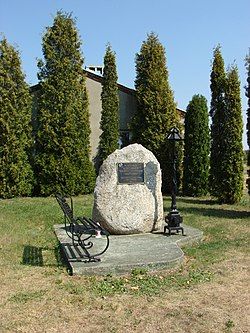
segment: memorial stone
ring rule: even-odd
[[[103,163],[99,171],[94,192],[94,205],[92,214],[92,218],[112,234],[130,234],[151,232],[161,228],[163,221],[163,200],[161,190],[161,171],[159,163],[153,153],[148,150],[141,145],[137,144],[132,144],[120,150],[117,150],[108,157]]]

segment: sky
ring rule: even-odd
[[[245,96],[246,75],[245,58],[250,46],[250,0],[244,0],[119,0],[0,0],[0,32],[7,38],[8,42],[15,46],[20,52],[23,70],[28,84],[32,85],[37,83],[37,59],[42,58],[42,38],[48,26],[52,26],[57,11],[61,10],[71,14],[76,20],[76,25],[83,43],[82,50],[86,65],[102,65],[107,43],[110,43],[115,52],[119,83],[134,89],[135,71],[135,56],[140,50],[142,42],[146,40],[148,33],[155,32],[158,36],[166,51],[167,66],[169,73],[169,81],[178,107],[185,110],[193,95],[200,94],[205,96],[210,105],[210,74],[214,47],[220,44],[226,68],[234,63],[238,66],[241,83],[241,91],[244,128],[243,144],[245,149],[247,148],[246,137],[246,118],[247,100]]]

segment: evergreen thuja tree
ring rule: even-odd
[[[242,142],[243,126],[240,91],[240,85],[237,68],[234,66],[228,69],[225,93],[225,103],[226,107],[223,128],[222,138],[225,143],[223,151],[221,155],[221,182],[219,186],[219,192],[217,196],[220,202],[232,204],[240,201],[243,193],[243,147]]]
[[[21,69],[20,57],[18,51],[3,38],[0,42],[0,133],[0,197],[4,198],[8,198],[16,196],[24,196],[31,195],[33,187],[33,173],[30,165],[28,156],[31,146],[31,97],[29,93],[29,89]]]
[[[250,194],[250,51],[248,55],[246,58],[247,79],[246,93],[246,97],[248,98],[247,120],[247,134],[248,152],[247,160],[248,170],[248,177],[247,181],[248,189],[248,194]]]
[[[172,167],[171,162],[171,157],[169,160],[169,145],[166,139],[167,134],[172,126],[178,126],[178,117],[174,100],[173,94],[168,81],[168,71],[166,65],[165,51],[156,34],[152,33],[147,36],[147,40],[143,42],[140,51],[136,56],[136,76],[135,85],[137,101],[137,111],[132,121],[131,126],[133,141],[141,144],[145,147],[153,152],[161,165],[163,176],[163,184],[162,188],[165,193],[170,191],[171,181],[171,177],[170,172]]]
[[[47,28],[43,38],[43,49],[44,61],[40,60],[38,63],[39,71],[38,75],[40,82],[40,93],[37,114],[38,112],[38,128],[36,138],[36,158],[37,190],[40,195],[49,195],[59,191],[70,195],[82,193],[88,193],[93,190],[95,176],[93,166],[90,160],[90,143],[89,139],[90,133],[88,102],[85,79],[82,67],[83,65],[83,58],[80,49],[81,45],[75,23],[71,16],[62,12],[58,12],[55,18],[52,26]]]
[[[102,91],[101,96],[102,106],[101,121],[100,126],[102,133],[100,137],[99,148],[99,167],[105,159],[120,146],[118,145],[119,135],[119,99],[117,81],[118,80],[116,68],[116,63],[115,54],[112,50],[110,45],[107,45],[106,52],[104,58],[104,68],[102,84]]]
[[[209,118],[206,98],[201,95],[195,95],[189,103],[186,111],[185,122],[184,156],[183,186],[183,194],[190,196],[201,196],[207,194],[209,186],[208,180],[209,172],[209,160],[210,142],[210,138],[208,118]]]
[[[223,128],[225,120],[225,97],[226,75],[224,67],[224,61],[222,57],[220,45],[214,49],[214,56],[211,74],[210,78],[211,100],[210,116],[212,121],[211,126],[211,143],[210,166],[210,192],[213,196],[218,197],[219,193],[219,187],[222,181],[224,176],[222,173],[222,155],[225,148],[225,140]]]

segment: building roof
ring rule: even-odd
[[[103,77],[92,72],[85,70],[84,71],[85,75],[86,73],[86,77],[100,83],[102,83]],[[119,90],[125,92],[125,93],[135,95],[135,89],[132,89],[118,83],[118,86]],[[35,91],[39,90],[39,83],[30,87],[31,92],[35,92]],[[184,118],[185,118],[185,111],[179,108],[176,108],[179,114]]]
[[[102,83],[103,77],[92,72],[85,70],[84,71],[84,72],[87,78],[91,79],[97,82]],[[118,86],[119,90],[129,94],[135,94],[135,90],[127,87],[118,83]],[[31,92],[35,92],[35,91],[39,90],[39,83],[30,87]]]
[[[85,70],[85,73],[87,77],[95,81],[102,83],[103,77],[92,72]],[[131,94],[135,94],[135,90],[127,87],[118,83],[118,86],[119,90],[120,90],[126,93]]]

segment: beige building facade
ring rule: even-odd
[[[86,86],[88,94],[89,101],[90,123],[91,133],[90,137],[91,155],[91,159],[94,161],[98,151],[99,139],[101,132],[100,126],[102,106],[101,102],[102,82],[102,75],[97,74],[93,71],[85,70],[86,76]],[[131,89],[120,84],[118,84],[119,102],[120,135],[119,146],[124,146],[128,144],[130,135],[129,130],[129,124],[132,118],[136,111],[136,101],[135,90]],[[39,90],[39,85],[31,86],[31,92],[33,96],[34,103],[33,114],[33,123],[34,129],[36,126],[34,119],[36,118],[36,110],[35,105],[37,105],[37,93]],[[185,112],[179,109],[177,109],[180,119],[184,124]]]
[[[100,126],[102,106],[101,102],[102,82],[102,76],[97,75],[93,73],[86,71],[86,87],[88,92],[89,102],[90,121],[91,133],[90,137],[91,151],[91,156],[94,160],[98,150],[99,138],[101,134]],[[126,87],[122,85],[118,84],[119,102],[120,135],[121,133],[120,142],[121,145],[125,145],[128,143],[125,141],[129,140],[129,136],[128,125],[132,117],[136,110],[136,104],[135,91]]]

